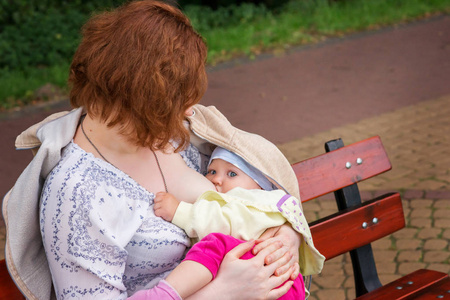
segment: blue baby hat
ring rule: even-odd
[[[250,177],[264,190],[269,191],[277,189],[266,177],[263,173],[256,168],[246,162],[246,161],[236,154],[232,152],[221,147],[216,147],[212,154],[208,166],[215,159],[221,159],[228,162],[232,164],[238,168]]]

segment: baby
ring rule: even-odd
[[[156,215],[184,229],[190,238],[200,238],[200,242],[196,243],[187,254],[184,260],[167,277],[148,293],[161,292],[157,296],[161,299],[174,299],[185,298],[199,290],[213,279],[216,275],[221,262],[228,251],[247,240],[258,238],[267,228],[279,226],[289,221],[296,230],[302,234],[303,240],[300,251],[300,270],[304,276],[319,272],[322,266],[324,258],[314,247],[308,225],[302,213],[299,200],[278,189],[257,169],[250,165],[239,156],[223,148],[217,147],[212,154],[206,178],[214,184],[216,191],[209,191],[202,194],[194,204],[179,201],[171,194],[162,192],[157,194],[155,198],[154,210]],[[302,276],[298,276],[294,281],[293,286],[281,299],[304,299],[306,295]],[[249,259],[254,255],[249,251],[240,259]]]

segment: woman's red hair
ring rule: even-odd
[[[84,107],[89,114],[99,118],[110,126],[120,126],[121,132],[137,145],[158,149],[163,149],[171,139],[180,143],[179,149],[188,141],[189,135],[182,123],[185,110],[199,102],[206,89],[207,81],[205,69],[207,50],[203,39],[194,30],[186,16],[178,9],[162,2],[154,1],[134,1],[126,4],[113,11],[100,14],[93,17],[84,25],[82,40],[74,56],[71,66],[69,82],[72,86],[70,100],[73,107]]]

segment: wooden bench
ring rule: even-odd
[[[345,147],[341,139],[330,141],[325,144],[326,153],[306,160],[293,165],[299,184],[302,203],[333,192],[337,205],[337,212],[326,217],[310,223],[311,230],[315,245],[318,249],[328,260],[349,251],[352,263],[357,299],[450,299],[450,280],[448,274],[431,270],[421,269],[383,286],[379,280],[372,249],[370,243],[399,230],[405,226],[405,221],[400,194],[396,193],[386,194],[369,201],[362,202],[357,183],[390,170],[391,165],[380,138],[376,136]]]
[[[333,140],[325,144],[327,153],[306,160],[293,165],[299,184],[302,202],[308,201],[329,193],[334,193],[338,208],[336,213],[311,223],[310,225],[315,245],[327,260],[350,251],[354,275],[356,295],[357,299],[450,299],[450,280],[448,274],[430,270],[421,269],[384,286],[380,283],[370,243],[390,234],[404,227],[405,222],[400,194],[396,193],[387,194],[363,203],[356,183],[387,171],[391,169],[391,165],[379,137],[373,137],[357,143],[344,147],[342,140]],[[0,261],[0,299],[24,299],[10,277],[6,268],[5,261]]]

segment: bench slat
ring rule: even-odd
[[[406,298],[406,299],[410,300],[415,299],[419,300],[434,299],[432,300],[439,299],[450,299],[450,279],[447,275],[447,277],[437,283],[436,283],[429,287],[425,290],[421,290],[418,294],[412,295]]]
[[[405,222],[400,195],[395,193],[380,197],[357,206],[337,213],[311,223],[310,227],[316,248],[325,256],[327,260],[352,250],[370,243],[380,238],[388,235],[404,227]],[[361,225],[365,222],[369,225],[365,228]],[[377,218],[377,223],[372,222],[374,218]]]
[[[360,300],[397,299],[439,299],[435,297],[429,297],[435,293],[428,292],[436,286],[436,291],[440,291],[439,287],[444,287],[449,285],[449,278],[448,274],[431,270],[420,269],[373,291],[355,299]],[[417,298],[420,293],[426,291],[427,295],[421,296],[424,298]],[[447,285],[441,285],[440,283],[443,283]],[[450,294],[446,295],[450,296]]]
[[[374,176],[387,171],[391,169],[391,164],[380,139],[377,135],[373,137],[315,157],[297,163],[292,166],[297,177],[299,185],[301,198],[302,202],[310,200]],[[348,170],[345,166],[348,161],[352,165]],[[357,163],[358,158],[362,159],[362,164]]]

